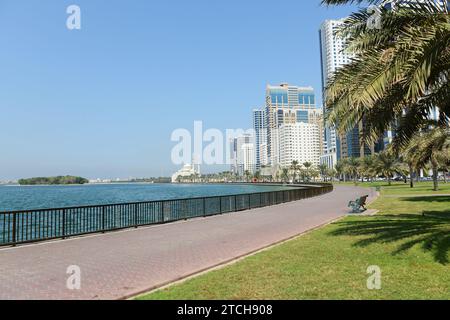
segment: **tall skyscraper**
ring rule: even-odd
[[[353,55],[345,51],[345,39],[336,35],[338,28],[343,24],[344,20],[326,20],[321,26],[319,31],[320,43],[320,54],[321,60],[323,100],[326,101],[325,90],[330,79],[337,70],[351,61]],[[340,158],[341,152],[340,138],[338,139],[335,128],[325,125],[324,131],[325,135],[324,139],[326,143],[325,148],[325,154],[336,153],[336,157],[331,158]],[[324,115],[326,110],[324,105]],[[331,165],[334,166],[335,162]]]
[[[345,45],[345,39],[337,35],[336,33],[340,26],[344,23],[344,19],[339,20],[326,20],[321,26],[319,31],[320,41],[320,49],[322,77],[323,101],[326,101],[326,94],[325,90],[328,85],[331,78],[338,69],[351,62],[354,55],[346,50]],[[338,159],[350,157],[359,157],[379,151],[377,145],[373,146],[367,146],[361,142],[361,134],[365,122],[361,122],[344,135],[338,136],[335,128],[329,125],[325,124],[325,138],[326,143],[322,157],[321,163],[327,164],[330,168],[334,167]],[[324,115],[327,109],[324,104]]]
[[[256,170],[260,170],[262,166],[268,165],[267,150],[267,132],[265,116],[265,109],[253,109],[253,127],[255,134],[255,154],[256,158],[255,160],[256,166]]]
[[[265,127],[267,134],[267,160],[270,165],[275,166],[280,164],[280,141],[279,130],[283,124],[295,124],[301,122],[310,122],[310,112],[317,111],[314,90],[312,87],[303,87],[293,86],[285,83],[277,86],[268,85],[266,89]]]
[[[230,140],[232,159],[231,171],[240,176],[244,175],[246,171],[250,172],[251,174],[255,173],[256,169],[256,165],[255,158],[256,160],[255,143],[255,137],[250,134],[244,134]]]

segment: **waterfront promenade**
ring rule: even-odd
[[[97,235],[12,248],[0,249],[0,299],[120,299],[179,279],[248,254],[276,243],[293,237],[345,215],[348,211],[348,201],[368,193],[372,198],[376,195],[373,190],[348,186],[336,186],[334,192],[318,197],[285,204],[229,214],[123,231],[101,235]],[[81,271],[81,290],[67,290],[67,268],[73,265],[79,266]]]

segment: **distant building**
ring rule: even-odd
[[[363,143],[361,138],[364,125],[363,120],[351,130],[344,135],[338,136],[335,128],[324,123],[324,139],[325,141],[324,150],[321,157],[321,163],[327,164],[331,168],[335,167],[338,159],[352,157],[360,157],[372,154],[379,151],[384,147],[382,140],[373,146],[369,146]],[[323,101],[326,101],[325,90],[329,83],[329,81],[338,69],[351,62],[354,54],[346,50],[345,45],[345,39],[337,35],[336,32],[343,23],[345,19],[339,20],[327,20],[323,22],[319,30],[322,77]],[[325,104],[323,108],[325,115],[326,109]]]
[[[344,19],[339,20],[327,20],[323,22],[319,30],[322,79],[323,101],[326,101],[325,90],[329,81],[336,71],[343,66],[351,62],[354,55],[346,51],[344,47],[345,43],[345,39],[338,37],[335,33],[343,23]],[[324,149],[324,153],[331,153],[336,152],[338,157],[340,156],[340,142],[337,136],[335,128],[327,125],[326,124],[324,129],[326,145]],[[324,104],[324,115],[326,110]]]
[[[244,176],[246,171],[250,172],[253,175],[256,171],[256,156],[255,137],[250,134],[244,134],[233,139],[230,142],[231,149],[232,159],[231,171],[237,175]]]
[[[284,125],[311,122],[316,122],[316,118],[319,114],[316,108],[316,103],[314,91],[313,87],[299,87],[284,83],[277,86],[268,85],[266,89],[265,127],[267,135],[267,164],[274,166],[278,165],[281,161],[280,156],[282,151],[280,144],[280,135],[279,130]],[[320,141],[323,141],[321,136],[319,141],[315,141],[320,145]]]
[[[337,163],[337,153],[335,152],[330,152],[326,153],[323,153],[320,158],[320,163],[321,165],[325,164],[329,169],[331,169],[335,167]]]
[[[200,174],[200,169],[199,164],[197,168],[195,168],[195,164],[186,164],[180,170],[173,174],[171,179],[172,181],[172,183],[174,183],[178,182],[178,178],[185,178]]]
[[[106,179],[96,178],[98,179],[93,179],[89,180],[89,183],[92,184],[108,184],[112,182],[112,180],[110,179]]]
[[[256,170],[260,170],[262,166],[268,165],[267,148],[267,130],[265,118],[265,109],[253,109],[253,127],[255,134],[255,158]]]
[[[321,149],[320,148],[321,133],[318,125],[305,122],[300,122],[293,124],[284,124],[279,128],[280,154],[280,165],[283,167],[290,167],[293,161],[297,161],[300,165],[308,161],[317,167],[319,165]]]

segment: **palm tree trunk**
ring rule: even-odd
[[[414,176],[414,171],[411,165],[409,165],[410,181],[410,188],[414,188],[414,181],[413,174]]]
[[[388,185],[391,186],[392,185],[391,181],[391,177],[389,174],[387,178],[388,180]]]
[[[432,167],[433,175],[433,189],[434,191],[438,191],[439,190],[438,179],[438,170],[437,165],[433,163]]]

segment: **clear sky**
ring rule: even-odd
[[[157,1],[149,0],[44,0],[40,1],[0,0],[0,179],[69,174],[93,178],[135,177],[169,175],[177,168],[170,161],[171,150],[175,143],[170,141],[171,132],[178,128],[193,129],[193,120],[203,120],[205,128],[250,128],[252,108],[264,105],[265,84],[290,83],[296,85],[313,86],[320,97],[321,82],[318,30],[322,20],[344,17],[352,10],[348,7],[322,7],[319,0],[226,0]],[[81,30],[66,29],[66,8],[72,3],[81,7]]]

